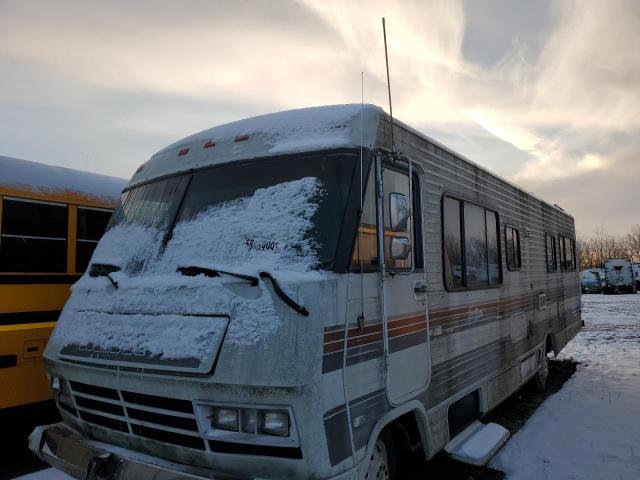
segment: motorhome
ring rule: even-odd
[[[42,356],[47,342],[60,313],[70,293],[70,286],[81,277],[119,199],[120,193],[126,185],[126,180],[4,156],[0,157],[0,410],[50,400],[52,395],[44,370]]]
[[[634,278],[633,262],[626,258],[616,258],[614,259],[608,259],[604,262],[605,276],[605,285],[603,289],[603,294],[615,294],[636,293],[636,282]]]
[[[599,269],[589,269],[580,272],[581,290],[582,293],[602,293],[604,280],[604,276],[600,273]]]
[[[541,390],[546,385],[549,355],[557,354],[581,328],[580,293],[573,218],[558,207],[542,201],[370,105],[340,105],[281,112],[225,124],[185,138],[156,153],[136,171],[82,279],[75,285],[44,355],[63,422],[35,429],[29,446],[41,459],[78,478],[338,478],[343,479],[396,478],[395,464],[411,451],[430,458],[442,450],[471,462],[484,463],[506,439],[505,429],[479,420],[528,381]],[[470,456],[465,445],[484,434],[486,451]]]

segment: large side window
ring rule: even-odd
[[[0,240],[0,271],[7,272],[23,272],[62,273],[67,271],[67,254],[68,212],[67,205],[45,202],[8,198],[2,199],[2,222]]]
[[[98,242],[105,230],[109,221],[112,211],[100,209],[79,206],[77,210],[77,229],[76,252],[76,272],[83,272],[87,269],[89,261]]]
[[[512,271],[521,269],[521,259],[520,236],[519,230],[512,226],[507,225],[505,228],[505,234],[506,252],[507,268]]]
[[[447,289],[451,290],[484,288],[501,283],[499,244],[498,239],[498,218],[495,212],[476,204],[445,196],[443,202],[443,222],[444,276]]]
[[[552,272],[557,271],[558,266],[557,264],[556,239],[553,235],[545,234],[546,253],[546,257],[547,271]]]
[[[577,266],[575,246],[575,240],[571,238],[560,236],[561,256],[561,266],[563,271],[575,271]]]

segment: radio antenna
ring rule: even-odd
[[[391,140],[392,152],[395,153],[394,128],[393,116],[392,103],[390,81],[389,67],[387,45],[386,32],[385,19],[386,18],[382,17],[382,22],[384,43],[385,55],[386,70],[388,93],[389,107],[391,123]]]

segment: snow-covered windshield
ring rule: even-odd
[[[301,271],[332,268],[341,231],[358,155],[354,154],[336,153],[309,156],[259,160],[223,165],[161,180],[133,188],[124,194],[121,205],[93,258],[93,263],[115,264],[131,273],[148,268],[167,273],[181,266],[197,266],[215,268],[234,268],[242,271],[279,268]]]

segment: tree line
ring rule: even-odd
[[[607,232],[602,226],[598,229],[589,237],[579,235],[577,239],[577,246],[581,270],[592,268],[598,268],[603,266],[605,260],[611,258],[629,258],[635,262],[640,262],[640,223],[631,227],[628,233],[621,235],[617,235]]]

